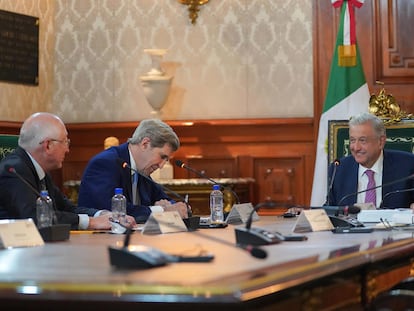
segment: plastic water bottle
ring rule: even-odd
[[[36,206],[37,226],[39,228],[50,227],[53,223],[53,215],[54,217],[53,204],[52,200],[49,196],[47,190],[42,190],[40,194],[41,194],[41,197],[38,197],[36,202]]]
[[[216,184],[215,184],[211,193],[210,194],[210,209],[211,213],[210,218],[211,223],[220,223],[224,222],[223,205],[223,194],[220,190],[220,185]]]
[[[115,193],[112,199],[111,203],[112,217],[114,221],[123,224],[125,223],[126,211],[126,198],[123,194],[123,189],[121,188],[115,188]]]

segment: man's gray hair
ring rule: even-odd
[[[365,112],[352,117],[349,121],[349,127],[366,124],[367,123],[371,123],[372,126],[374,130],[378,137],[383,136],[381,135],[386,135],[386,130],[383,121],[378,117],[373,114],[366,112]]]
[[[162,148],[166,143],[170,145],[173,151],[175,151],[179,148],[180,144],[179,138],[172,128],[169,125],[158,119],[145,119],[147,120],[142,120],[134,132],[131,138],[128,138],[128,142],[132,144],[138,144],[146,137],[150,138],[151,146],[152,147]]]
[[[46,112],[38,112],[33,114],[28,118],[24,122],[21,127],[18,141],[18,145],[22,148],[28,151],[31,151],[39,147],[39,144],[46,139],[51,138],[59,131],[61,124],[63,124],[62,120],[57,116],[53,114]],[[47,118],[49,122],[45,122],[45,118]]]

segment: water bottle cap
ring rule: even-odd
[[[115,194],[123,194],[123,188],[115,188]]]
[[[42,195],[40,196],[47,196],[48,194],[48,190],[41,190],[40,194]]]
[[[220,185],[216,184],[213,185],[213,190],[220,190]]]

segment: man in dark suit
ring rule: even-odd
[[[78,201],[80,205],[89,207],[98,206],[111,210],[111,199],[115,188],[122,187],[127,200],[127,214],[135,217],[137,222],[145,222],[152,211],[178,211],[182,218],[188,218],[187,205],[183,202],[175,202],[164,192],[161,186],[151,180],[150,174],[164,165],[179,147],[179,140],[176,134],[170,126],[158,119],[148,119],[140,122],[133,135],[127,142],[118,146],[114,146],[101,152],[92,158],[85,169],[81,182]],[[122,163],[127,163],[131,170],[122,166]],[[136,176],[134,169],[140,173]]]
[[[0,164],[0,219],[17,219],[32,218],[36,223],[36,202],[38,195],[35,191],[39,192],[45,187],[53,201],[58,224],[70,224],[72,229],[110,229],[111,225],[108,218],[112,215],[108,211],[95,208],[76,207],[54,184],[48,172],[61,168],[66,154],[69,150],[70,141],[67,137],[68,133],[64,124],[60,118],[50,113],[40,112],[32,115],[24,121],[20,130],[18,146],[15,151],[7,156]],[[128,220],[131,226],[135,225],[135,221],[131,216]],[[18,177],[20,176],[34,188],[33,190]]]
[[[352,205],[356,203],[372,203],[375,207],[394,208],[409,208],[414,201],[414,178],[407,178],[414,173],[414,157],[412,153],[394,150],[384,149],[386,138],[386,131],[383,121],[371,113],[363,113],[352,118],[349,122],[349,134],[351,155],[340,159],[338,163],[330,165],[328,173],[331,188],[328,194],[326,205]],[[376,186],[385,185],[372,191],[363,191]],[[371,183],[369,174],[373,175]],[[398,179],[402,181],[392,183]]]

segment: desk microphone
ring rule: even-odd
[[[332,189],[333,185],[337,170],[337,168],[340,164],[340,161],[338,159],[334,159],[336,160],[332,163],[334,164],[333,171],[330,182],[327,193],[326,202],[327,205],[330,205],[330,196]]]
[[[368,188],[363,190],[351,193],[344,196],[339,200],[338,205],[340,205],[348,198],[359,194],[362,193],[382,187],[388,186],[391,185],[410,179],[414,178],[414,174],[411,174],[411,175],[383,184],[373,187]]]
[[[223,187],[221,184],[205,175],[205,174],[199,171],[192,168],[184,163],[180,160],[176,160],[175,162],[176,166],[180,167],[192,172],[198,176],[209,181],[214,184],[220,185],[222,189],[228,190],[232,193],[235,198],[237,202],[237,204],[240,204],[240,200],[236,192],[231,189],[232,188],[227,187]]]
[[[327,215],[343,215],[347,216],[349,214],[357,214],[362,210],[358,207],[353,205],[349,206],[327,206],[315,207],[311,207],[311,209],[323,209],[326,211]]]
[[[258,204],[253,208],[246,223],[246,227],[241,227],[235,228],[236,239],[237,245],[267,245],[281,243],[284,239],[283,235],[277,232],[270,232],[266,230],[259,228],[251,228],[253,217],[254,212],[256,212],[262,207],[266,207],[273,208],[277,206],[276,202],[271,201],[267,201]]]
[[[389,196],[399,193],[409,192],[414,191],[414,188],[410,188],[408,189],[402,189],[389,192],[384,195],[380,204],[379,209],[383,209],[384,208],[383,204],[386,198]]]
[[[42,228],[37,228],[40,234],[45,242],[61,241],[69,239],[70,231],[70,224],[57,224],[56,214],[54,213],[53,220],[55,223],[50,226]],[[34,193],[43,201],[47,204],[49,204],[45,198],[40,194],[38,190],[31,185],[23,176],[18,173],[14,167],[8,165],[5,167],[8,172],[13,174],[21,181]],[[52,207],[56,213],[56,211],[54,204]]]
[[[141,173],[137,170],[132,168],[126,161],[121,158],[118,158],[117,161],[121,166],[121,167],[125,169],[126,168],[138,174],[142,177],[156,185],[160,186],[163,190],[172,194],[186,204],[187,208],[188,217],[187,220],[183,219],[188,229],[193,230],[197,228],[198,228],[200,217],[198,216],[192,216],[192,212],[190,207],[188,201],[179,194],[176,192],[168,188],[163,185],[156,182],[154,180],[147,176]]]

